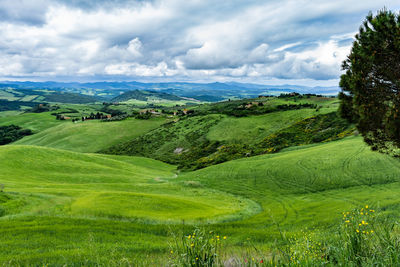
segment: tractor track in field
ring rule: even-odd
[[[365,184],[363,180],[354,176],[352,172],[350,170],[350,165],[351,161],[365,149],[365,147],[360,147],[357,151],[351,154],[345,158],[344,159],[341,165],[341,169],[343,170],[343,174],[345,175],[355,182],[358,182],[358,185],[363,185]]]
[[[310,182],[308,186],[309,187],[314,184],[317,178],[315,174],[309,170],[309,168],[304,165],[306,164],[303,164],[304,160],[303,159],[299,159],[296,163],[297,166],[299,166],[299,168],[303,169],[306,173],[310,174],[310,177],[313,176],[314,176],[313,180],[311,177],[310,180]],[[305,179],[303,183],[304,185],[304,191],[308,192],[312,192],[312,190],[308,189],[306,189],[306,181]]]

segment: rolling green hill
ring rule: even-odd
[[[370,150],[359,137],[353,137],[324,144],[293,148],[287,151],[232,161],[185,174],[180,175],[203,183],[208,187],[221,189],[228,188],[231,193],[251,196],[266,190],[284,195],[289,194],[295,194],[314,193],[324,191],[365,185],[384,184],[400,181],[397,175],[400,171],[400,160]]]
[[[44,112],[42,113],[32,113],[12,114],[2,117],[0,115],[0,126],[9,125],[15,125],[19,126],[23,128],[29,129],[35,132],[39,132],[57,125],[65,123],[63,121],[57,120],[50,113],[52,112]]]
[[[398,218],[400,214],[398,210],[400,191],[400,160],[395,158],[372,151],[365,145],[360,137],[353,137],[328,143],[294,148],[276,154],[272,154],[231,161],[192,172],[181,174],[179,180],[182,184],[191,181],[204,187],[214,189],[253,200],[261,205],[263,211],[252,218],[226,226],[220,225],[221,229],[230,233],[238,243],[247,236],[263,242],[271,241],[279,236],[277,225],[279,223],[282,231],[295,233],[305,228],[316,229],[322,232],[335,226],[340,218],[340,213],[358,206],[371,205],[384,209]]]
[[[400,160],[371,151],[358,136],[333,142],[293,148],[278,153],[231,161],[193,172],[183,173],[174,179],[175,167],[154,160],[137,157],[111,156],[96,154],[84,154],[49,148],[11,145],[0,147],[0,179],[5,186],[5,193],[0,193],[0,262],[8,262],[11,258],[20,263],[83,263],[87,265],[96,262],[106,264],[133,260],[138,257],[142,262],[151,259],[164,261],[168,250],[168,229],[184,228],[189,230],[191,226],[178,226],[182,222],[213,223],[207,227],[227,236],[230,249],[247,248],[249,239],[258,249],[267,249],[279,238],[278,223],[281,230],[291,235],[306,229],[317,229],[326,239],[333,235],[331,231],[340,220],[341,212],[362,205],[379,206],[395,216],[400,216],[398,209]]]
[[[166,122],[165,118],[157,118],[149,120],[139,120],[130,118],[122,121],[103,122],[98,120],[81,122],[81,121],[75,123],[69,122],[63,123],[40,132],[34,135],[19,140],[16,144],[44,146],[82,152],[96,152],[122,142],[125,142],[145,133],[157,127]]]
[[[64,215],[87,218],[108,218],[113,219],[133,218],[151,221],[174,221],[184,219],[190,221],[209,218],[226,217],[239,212],[247,206],[245,202],[228,195],[204,189],[195,189],[185,188],[177,184],[171,184],[167,181],[174,177],[174,167],[154,160],[136,157],[123,157],[92,154],[83,154],[33,146],[2,146],[0,150],[0,159],[2,172],[0,178],[7,191],[18,192],[19,196],[25,200],[32,199],[32,203],[27,202],[18,207],[5,207],[3,216],[9,214],[20,214],[26,212],[39,215],[44,212],[49,215]],[[55,202],[59,203],[54,207]]]
[[[4,187],[5,193],[0,192],[0,264],[13,259],[19,264],[53,262],[83,263],[85,258],[94,262],[94,253],[107,263],[115,257],[119,260],[126,256],[130,258],[138,254],[153,253],[165,248],[166,244],[159,241],[166,240],[167,227],[175,223],[212,222],[237,219],[248,216],[258,211],[259,206],[254,202],[203,188],[192,188],[169,182],[174,176],[175,167],[150,159],[135,157],[124,157],[77,153],[43,147],[10,145],[0,147],[0,180]],[[113,249],[118,249],[113,256],[109,254]]]
[[[307,109],[283,111],[270,113],[262,115],[236,118],[236,117],[226,116],[217,124],[211,128],[207,135],[209,140],[231,143],[243,143],[250,144],[259,142],[267,136],[282,129],[287,127],[291,124],[307,118],[321,114],[324,114],[333,111],[331,108],[324,108],[316,112],[315,109]]]
[[[255,249],[265,255],[271,255],[271,247],[283,243],[282,234],[289,237],[312,232],[319,243],[333,239],[344,211],[366,205],[382,209],[384,214],[400,219],[400,159],[371,151],[360,136],[353,136],[353,127],[336,116],[337,100],[332,98],[310,97],[296,98],[285,96],[280,98],[261,98],[249,101],[252,109],[242,116],[228,115],[231,111],[246,110],[242,103],[233,101],[194,107],[195,112],[188,115],[173,116],[166,114],[144,120],[130,118],[120,121],[104,122],[97,120],[78,122],[56,120],[50,112],[36,113],[0,112],[0,125],[16,125],[35,132],[7,146],[0,146],[0,265],[113,265],[128,265],[159,266],[169,261],[171,233],[189,233],[196,225],[227,237],[225,251],[228,257],[247,254]],[[103,105],[70,105],[62,105],[57,111],[79,115],[103,108]],[[181,167],[187,162],[205,161],[219,155],[222,159],[209,162],[214,165],[193,171]],[[279,152],[255,156],[257,148],[263,153],[275,146]],[[131,156],[93,154],[100,151]],[[251,113],[269,110],[273,111],[257,115]],[[262,106],[253,101],[265,101]],[[217,113],[226,107],[228,112]],[[131,107],[121,105],[126,111]],[[239,159],[234,160],[236,151]]]
[[[12,101],[10,104],[14,103],[19,105],[20,101],[26,102],[27,107],[29,104],[34,105],[34,102],[47,102],[68,103],[81,104],[92,103],[103,100],[101,97],[97,97],[76,93],[61,91],[49,90],[39,89],[41,88],[30,89],[14,88],[8,87],[10,88],[0,88],[0,104],[1,100],[5,100]]]
[[[264,115],[250,116],[237,118],[220,114],[197,115],[180,118],[126,142],[122,142],[102,151],[107,154],[128,155],[138,155],[152,158],[177,165],[179,169],[188,170],[196,169],[238,158],[268,153],[276,152],[285,147],[327,141],[350,135],[353,131],[348,122],[337,117],[336,112],[329,112],[330,108],[313,109],[306,108],[302,109],[272,112]]]
[[[184,160],[182,157],[187,152],[194,152],[196,158],[198,149],[204,148],[209,142],[205,136],[210,128],[214,125],[221,119],[221,115],[209,115],[205,116],[201,116],[189,117],[179,120],[172,121],[127,142],[122,142],[103,151],[110,154],[133,155],[139,155],[164,161],[169,163],[176,164]],[[204,154],[208,152],[203,150]],[[214,145],[211,149],[215,149]]]

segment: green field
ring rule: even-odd
[[[80,152],[96,152],[121,142],[125,142],[149,131],[159,126],[167,120],[160,118],[156,118],[149,120],[145,120],[129,119],[121,121],[103,122],[97,120],[73,123],[69,121],[47,129],[36,134],[22,139],[16,142],[16,144],[44,146],[70,150]],[[26,125],[27,129],[31,127],[31,125]],[[55,121],[54,116],[52,116],[53,120]]]
[[[379,206],[396,215],[400,193],[399,173],[400,160],[370,151],[357,136],[339,141],[293,149],[276,154],[260,156],[228,162],[193,172],[180,174],[176,179],[174,167],[157,161],[143,158],[79,153],[40,147],[11,145],[0,148],[1,173],[0,178],[5,187],[2,208],[0,247],[0,259],[3,263],[15,258],[20,262],[82,262],[86,259],[106,263],[111,259],[121,262],[123,257],[132,260],[141,253],[161,259],[168,253],[169,231],[185,221],[185,225],[211,223],[207,226],[229,236],[228,243],[232,250],[245,245],[248,238],[260,249],[267,249],[278,237],[277,222],[285,232],[295,233],[305,228],[328,232],[337,225],[342,211],[365,204]],[[105,253],[113,256],[104,258]]]
[[[143,247],[148,247],[150,252],[165,248],[166,244],[157,241],[167,238],[163,236],[167,231],[167,225],[180,222],[193,223],[228,221],[249,216],[258,211],[259,206],[252,201],[204,188],[194,188],[172,182],[176,179],[175,167],[150,159],[135,157],[109,156],[94,154],[85,154],[32,146],[12,146],[0,147],[0,180],[4,184],[6,193],[0,193],[1,213],[0,262],[6,262],[16,257],[23,263],[23,259],[32,260],[36,258],[39,262],[68,260],[68,255],[85,257],[90,253],[87,246],[92,234],[95,241],[90,244],[97,253],[110,253],[108,243],[113,244],[112,248],[117,250],[116,241],[129,239],[133,242],[123,244],[122,250],[125,254],[120,258],[134,256],[134,252],[139,253]],[[80,235],[73,243],[64,241]],[[30,241],[28,246],[23,245],[27,237]],[[63,232],[68,229],[68,233]]]
[[[278,222],[289,230],[298,231],[303,227],[328,227],[333,226],[341,211],[347,210],[354,206],[360,205],[371,204],[390,207],[395,211],[397,201],[395,196],[400,194],[400,186],[398,174],[400,170],[400,160],[371,151],[360,139],[355,137],[320,145],[316,145],[280,153],[232,161],[193,172],[181,175],[178,179],[196,181],[205,187],[215,189],[254,200],[262,205],[263,212],[252,218],[247,220],[248,226],[253,225],[256,233],[260,231],[266,231],[265,226]],[[252,230],[242,231],[250,235]],[[240,235],[240,231],[235,232],[235,236]]]
[[[310,117],[334,111],[336,109],[324,108],[316,112],[315,109],[307,109],[284,111],[271,113],[263,115],[236,118],[236,117],[225,116],[218,124],[212,127],[207,135],[208,139],[224,142],[233,143],[257,143],[267,136],[281,129],[285,128],[294,122]]]
[[[367,205],[382,209],[383,213],[396,219],[400,218],[400,159],[371,151],[360,136],[353,136],[334,141],[286,148],[279,152],[232,160],[194,171],[183,171],[165,162],[190,160],[190,156],[208,156],[210,146],[219,151],[222,144],[239,144],[244,145],[261,144],[265,137],[279,133],[284,129],[299,132],[298,139],[308,131],[316,134],[325,133],[335,124],[320,129],[318,122],[312,128],[290,127],[304,119],[334,111],[337,107],[336,99],[312,99],[321,102],[321,108],[304,108],[243,117],[235,117],[222,114],[211,114],[170,118],[166,116],[142,120],[130,118],[121,121],[103,122],[98,120],[73,122],[56,120],[50,113],[22,113],[10,111],[0,113],[0,125],[15,125],[32,130],[36,133],[0,148],[0,189],[5,188],[0,194],[0,265],[71,265],[80,266],[107,265],[126,266],[130,265],[159,266],[168,262],[174,233],[189,233],[197,225],[227,237],[224,257],[238,256],[250,252],[269,256],[277,244],[284,244],[281,233],[291,237],[305,232],[314,234],[317,241],[334,239],[344,211]],[[132,156],[107,155],[94,152],[110,149],[133,149]],[[74,109],[83,112],[99,109],[102,105],[63,105],[61,109]],[[277,105],[290,101],[286,99],[269,99]],[[175,153],[178,147],[191,152]],[[136,156],[140,154],[154,159]]]
[[[21,127],[30,129],[35,132],[41,131],[63,123],[63,121],[56,120],[55,117],[50,114],[50,112],[38,113],[21,113],[23,114],[7,112],[7,116],[0,116],[0,126],[13,124]]]

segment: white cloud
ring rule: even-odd
[[[280,52],[296,46],[301,44],[301,42],[297,42],[295,43],[287,44],[282,46],[275,49],[274,48],[274,52]]]
[[[39,0],[34,2],[26,0],[0,0],[0,72],[2,76],[29,76],[49,77],[68,76],[101,76],[114,75],[130,77],[168,77],[189,80],[208,79],[212,80],[239,79],[254,81],[278,79],[336,80],[340,74],[340,65],[350,50],[351,40],[368,11],[383,8],[399,9],[400,5],[392,0],[381,2],[368,0],[362,2],[341,0],[328,2],[324,1],[296,1],[286,0],[278,2],[261,0],[221,2],[208,0],[196,1],[170,0],[138,1],[98,1],[91,3],[85,1]]]

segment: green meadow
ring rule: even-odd
[[[55,120],[55,117],[50,114],[50,112],[38,113],[12,113],[7,111],[5,116],[0,116],[0,126],[13,124],[21,127],[30,129],[35,132],[41,131],[63,123],[62,121]],[[4,112],[0,112],[0,114],[2,113]]]
[[[16,125],[33,130],[34,134],[23,138],[14,143],[0,147],[0,265],[9,266],[67,265],[76,266],[157,266],[171,264],[171,245],[175,242],[174,234],[181,233],[188,236],[197,226],[227,237],[224,241],[224,258],[258,255],[269,258],[278,245],[286,242],[282,235],[289,237],[312,232],[316,241],[334,240],[344,212],[367,205],[381,209],[382,213],[393,218],[399,218],[400,176],[400,159],[371,151],[360,136],[355,135],[334,141],[286,148],[279,152],[231,160],[194,171],[181,171],[175,166],[155,159],[138,156],[106,155],[97,152],[134,139],[153,150],[152,144],[161,142],[162,146],[155,153],[163,152],[166,158],[179,146],[192,148],[199,139],[227,143],[251,144],[259,142],[265,137],[304,119],[336,110],[335,99],[324,99],[320,109],[307,108],[240,117],[212,114],[183,118],[156,117],[145,120],[130,118],[119,121],[103,122],[98,120],[78,122],[56,120],[50,113],[26,113],[8,112],[0,116],[0,125]],[[277,99],[275,105],[287,100]]]
[[[207,135],[208,139],[219,141],[226,141],[229,143],[238,143],[236,142],[253,143],[260,142],[263,138],[288,126],[291,122],[300,120],[321,114],[323,114],[334,111],[330,108],[324,108],[316,112],[315,109],[307,109],[284,111],[248,117],[242,117],[238,118],[229,116],[225,116],[219,123],[211,128]]]
[[[131,118],[125,120],[119,121],[103,122],[98,120],[86,121],[78,121],[74,123],[68,121],[40,132],[22,139],[16,142],[16,144],[44,146],[69,150],[80,152],[96,152],[121,142],[128,141],[157,127],[166,122],[166,118],[157,118],[149,120],[139,120]]]
[[[88,264],[92,261],[110,265],[112,260],[121,264],[125,258],[133,262],[142,254],[161,261],[167,257],[171,229],[190,229],[195,225],[203,225],[227,236],[229,250],[235,251],[244,246],[249,239],[260,249],[267,250],[279,237],[277,225],[285,232],[294,234],[306,228],[330,233],[340,220],[341,212],[365,204],[378,206],[397,216],[398,198],[400,191],[398,174],[400,170],[400,161],[371,151],[360,138],[354,137],[334,142],[223,163],[190,173],[183,173],[176,176],[175,167],[154,160],[138,157],[110,156],[95,154],[84,154],[43,147],[11,145],[0,148],[1,170],[0,178],[5,187],[1,200],[2,216],[0,220],[2,234],[0,238],[1,249],[0,258],[4,264],[13,260],[19,264],[32,263],[71,263]]]

